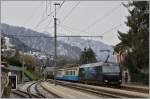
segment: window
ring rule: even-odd
[[[73,75],[75,75],[75,71],[73,71]]]
[[[68,71],[70,72],[70,75],[72,75],[72,71]]]
[[[68,71],[66,71],[66,75],[68,75]]]
[[[105,73],[119,73],[120,71],[119,66],[117,65],[106,65],[102,66],[102,72]]]

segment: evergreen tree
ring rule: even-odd
[[[92,63],[97,61],[95,55],[95,54],[91,48],[86,49],[86,48],[83,49],[85,50],[81,52],[80,59],[80,63],[83,64]]]
[[[88,63],[92,63],[97,61],[95,55],[95,54],[91,48],[89,48],[88,47],[87,52]]]
[[[141,72],[142,69],[148,69],[149,67],[149,54],[148,56],[149,50],[148,52],[149,48],[149,2],[147,1],[134,1],[130,2],[128,3],[130,4],[124,5],[128,10],[130,14],[127,18],[127,20],[126,24],[129,28],[129,31],[127,33],[123,33],[119,31],[118,32],[119,36],[118,37],[121,41],[120,43],[116,45],[115,50],[118,52],[126,52],[127,54],[126,58],[125,59],[124,66],[128,66],[129,70],[133,73],[134,72]]]

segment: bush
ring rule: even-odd
[[[7,60],[10,65],[19,66],[19,67],[22,66],[21,62],[14,57],[10,57],[12,58],[8,58]]]
[[[131,81],[134,82],[140,82],[146,85],[150,84],[149,83],[149,74],[137,73],[131,73]]]

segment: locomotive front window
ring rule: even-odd
[[[102,72],[105,73],[119,73],[120,71],[118,64],[117,66],[115,65],[105,65],[103,66],[102,67]]]

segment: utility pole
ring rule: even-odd
[[[57,24],[56,11],[56,6],[61,4],[57,3],[54,3],[55,9],[54,22],[54,37],[55,47],[54,51],[55,49],[54,58],[55,63],[54,66],[54,83],[56,87],[56,79],[55,75],[56,77],[56,73],[57,59]]]
[[[22,70],[23,68],[22,73],[22,83],[24,83],[24,68],[25,70],[24,65],[24,46],[23,44],[23,49],[22,62]]]

